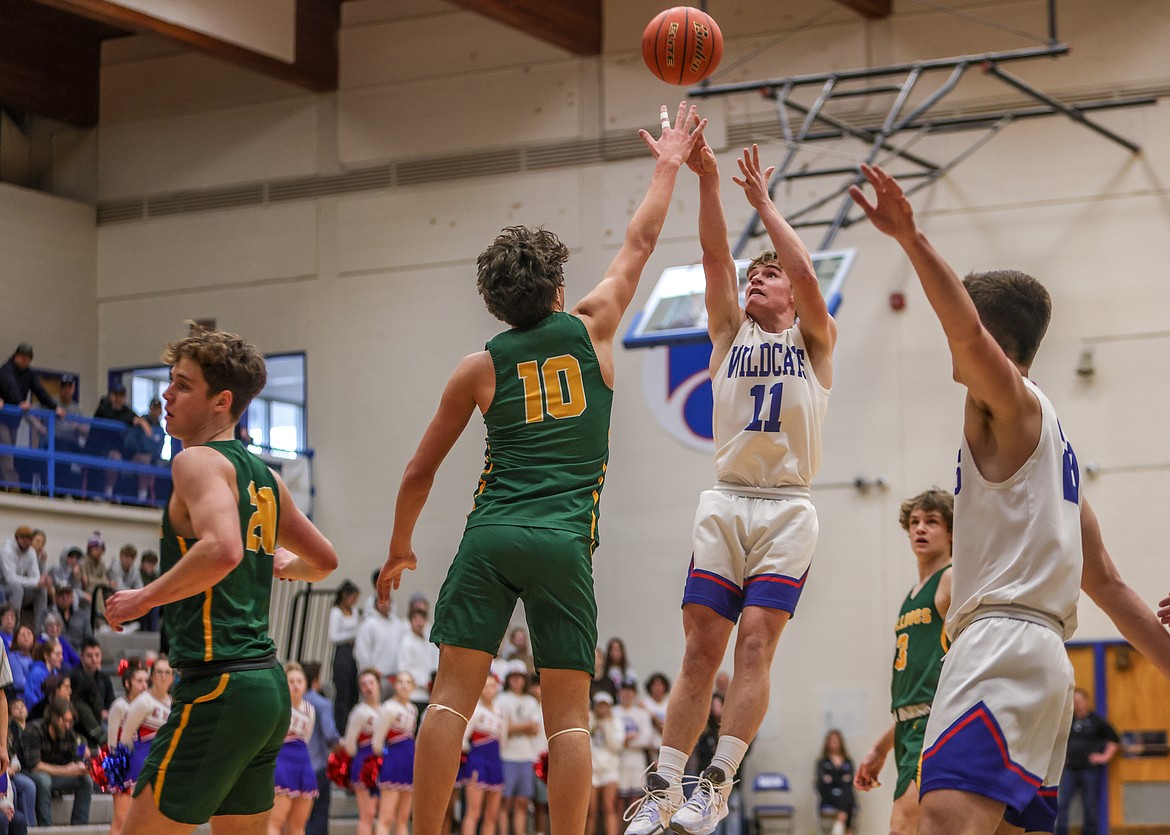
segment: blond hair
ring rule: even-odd
[[[782,269],[776,252],[770,250],[764,252],[752,259],[747,270],[746,275],[750,277],[753,271],[759,267],[769,264],[775,264]]]

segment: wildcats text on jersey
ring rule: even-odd
[[[742,377],[765,377],[789,375],[805,378],[804,363],[805,353],[803,349],[782,343],[765,343],[757,345],[734,345],[731,350],[727,373],[727,378]]]

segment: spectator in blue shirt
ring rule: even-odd
[[[329,754],[339,746],[340,738],[333,715],[333,704],[320,690],[321,663],[313,661],[303,664],[309,687],[304,698],[312,704],[316,713],[316,722],[309,745],[310,760],[316,774],[319,793],[305,828],[305,835],[327,835],[332,786],[326,774],[326,770]]]

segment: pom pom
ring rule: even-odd
[[[383,760],[382,756],[370,756],[364,762],[359,776],[360,782],[370,790],[378,790],[379,773]]]
[[[90,758],[88,762],[88,770],[93,783],[94,790],[101,793],[109,793],[110,789],[110,784],[107,775],[104,770],[104,759],[99,751],[99,754]]]
[[[547,783],[548,777],[549,756],[548,751],[543,751],[533,765],[534,771],[537,777],[543,782]]]
[[[108,792],[123,792],[123,786],[130,772],[130,749],[124,745],[118,744],[111,752],[108,747],[103,745],[101,754],[93,760],[101,762],[106,782],[109,787]]]
[[[326,772],[327,778],[336,785],[343,788],[349,788],[349,774],[352,758],[343,748],[330,753],[327,761]]]
[[[119,744],[111,751],[104,745],[102,755],[94,760],[100,760],[101,766],[110,791],[115,792],[122,791],[128,776],[131,756],[127,746]]]

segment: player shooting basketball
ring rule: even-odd
[[[728,241],[715,156],[703,140],[697,142],[687,163],[700,177],[699,235],[703,253],[713,386],[716,487],[701,494],[694,524],[692,562],[683,597],[685,652],[679,677],[671,696],[656,769],[646,776],[646,795],[626,828],[628,835],[655,835],[669,828],[690,835],[708,835],[727,814],[727,798],[737,770],[766,713],[770,689],[770,668],[778,640],[800,597],[816,543],[819,522],[808,489],[820,463],[820,431],[828,400],[836,326],[826,307],[808,251],[771,200],[766,186],[773,169],[762,170],[756,145],[738,160],[743,179],[733,178],[760,217],[775,249],[751,261],[744,306],[740,307],[737,272]],[[735,673],[726,697],[716,751],[685,806],[681,786],[683,769],[706,721],[714,679],[737,619],[740,625],[734,655]]]

